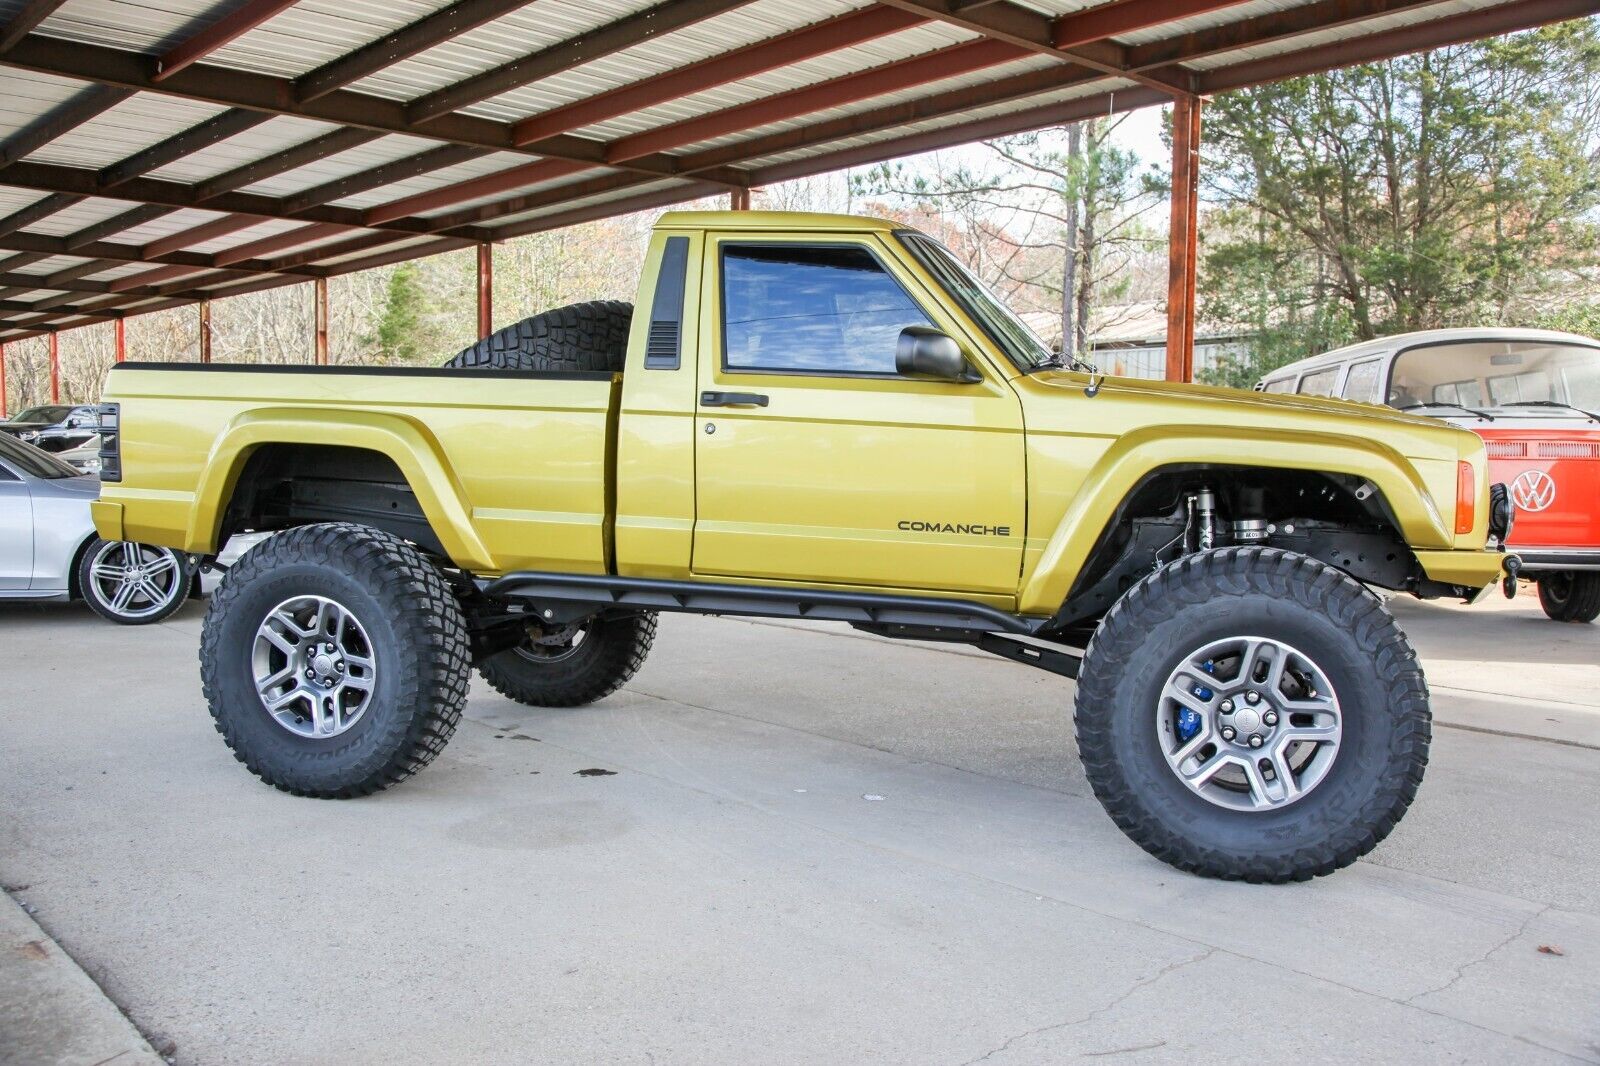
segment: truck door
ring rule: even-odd
[[[4,465],[0,463],[0,590],[28,589],[32,578],[34,547],[32,504],[28,484]]]
[[[903,327],[932,325],[957,335],[936,301],[871,234],[798,240],[759,234],[723,234],[708,242],[703,284],[696,429],[696,515],[691,559],[695,575],[1012,595],[1018,586],[1025,527],[1024,441],[1020,401],[1002,377],[967,351],[981,379],[970,383],[910,379],[895,373],[895,349]]]

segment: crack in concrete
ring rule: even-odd
[[[1008,1050],[1018,1042],[1047,1033],[1086,1024],[1115,1009],[1138,992],[1155,984],[1176,971],[1202,962],[1216,954],[1219,949],[1212,947],[1199,954],[1170,963],[1155,974],[1138,980],[1124,992],[1109,1002],[1081,1017],[1037,1027],[1015,1035],[1005,1040],[1002,1044],[975,1058],[966,1061],[962,1066],[974,1066]],[[1148,1049],[1166,1043],[1162,1041],[1156,1044],[1119,1049],[1097,1054],[1106,1055]]]
[[[1524,936],[1533,922],[1551,909],[1551,905],[1547,903],[1525,917],[1516,930],[1476,958],[1463,963],[1455,968],[1452,976],[1442,984],[1435,988],[1423,990],[1408,997],[1403,1001],[1406,1005],[1417,1006],[1416,1001],[1424,997],[1443,992],[1458,983],[1469,969],[1486,963],[1496,954]]]

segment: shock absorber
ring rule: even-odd
[[[1196,495],[1198,535],[1198,549],[1202,551],[1209,550],[1215,546],[1216,501],[1213,489],[1203,487]]]

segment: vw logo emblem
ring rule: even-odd
[[[1554,481],[1546,473],[1536,470],[1527,470],[1517,476],[1511,486],[1511,496],[1517,507],[1530,513],[1543,511],[1554,503],[1556,496],[1556,487]]]

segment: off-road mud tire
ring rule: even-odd
[[[199,647],[203,690],[217,729],[238,760],[263,781],[289,793],[320,798],[352,798],[379,791],[416,773],[441,751],[457,727],[466,698],[471,668],[466,624],[460,606],[438,569],[406,541],[366,526],[338,523],[304,526],[275,535],[252,548],[230,570],[211,598]],[[267,712],[252,677],[251,652],[259,624],[278,605],[300,594],[332,598],[356,616],[370,637],[378,674],[370,703],[346,733],[324,739],[302,737],[283,727]]]
[[[1128,591],[1109,611],[1089,644],[1078,682],[1075,731],[1088,780],[1105,809],[1123,832],[1151,854],[1180,869],[1211,877],[1259,882],[1298,881],[1336,871],[1372,850],[1397,824],[1416,794],[1426,766],[1431,729],[1428,689],[1414,649],[1378,597],[1343,572],[1304,556],[1270,548],[1228,548],[1193,554],[1159,570]],[[1257,811],[1235,810],[1213,804],[1183,784],[1165,761],[1155,711],[1167,678],[1182,657],[1212,641],[1244,635],[1266,636],[1289,643],[1319,661],[1340,700],[1343,734],[1335,760],[1320,783],[1288,806]]]
[[[623,301],[592,301],[573,304],[532,316],[496,332],[477,344],[466,348],[443,365],[447,367],[519,371],[620,372],[624,366],[633,307]]]

